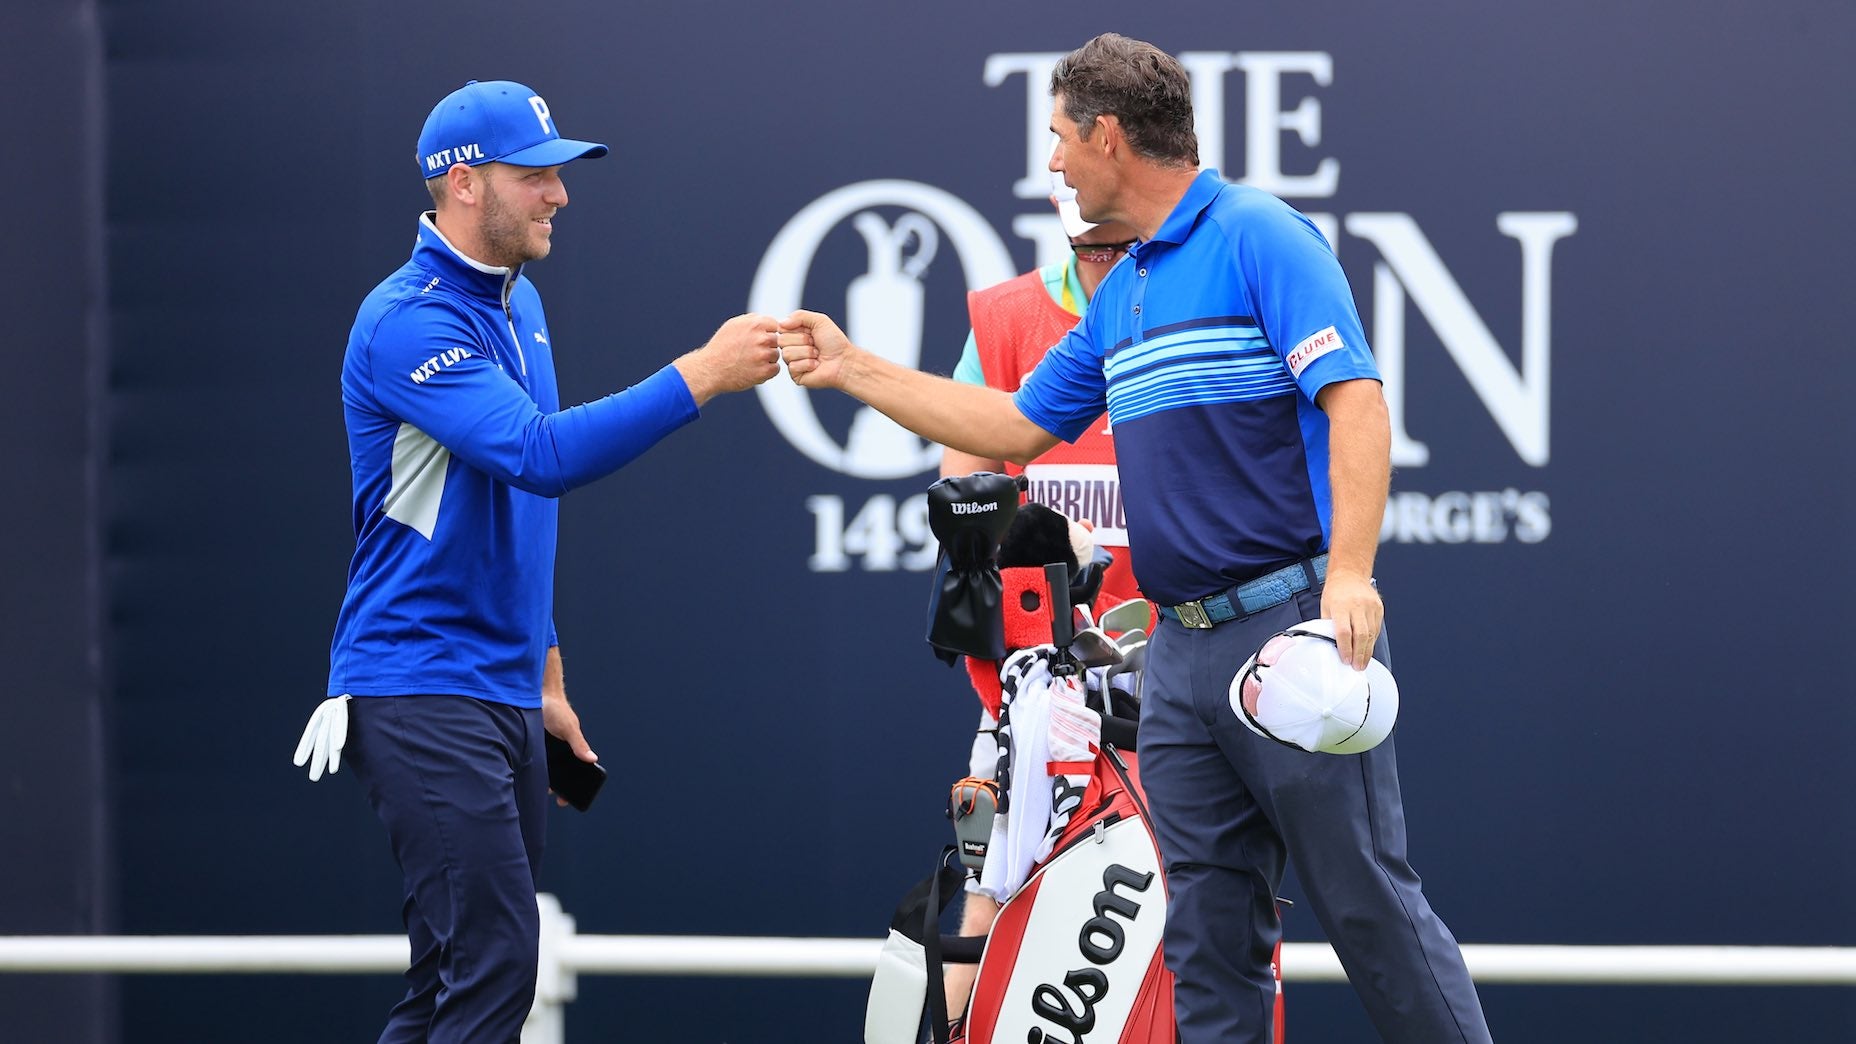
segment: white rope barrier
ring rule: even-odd
[[[405,938],[396,936],[0,936],[0,973],[335,974],[398,973],[410,959]],[[1725,946],[1570,946],[1465,944],[1461,951],[1477,982],[1528,984],[1608,984],[1856,986],[1856,949],[1827,947]],[[863,978],[873,974],[880,940],[770,937],[568,935],[548,957],[569,974],[699,977]],[[1318,943],[1285,943],[1282,974],[1288,982],[1341,982],[1345,976],[1330,946]]]
[[[579,972],[594,974],[809,978],[868,978],[873,974],[882,940],[813,938],[659,936],[575,936],[567,944],[562,961]]]
[[[536,1001],[522,1035],[523,1044],[560,1044],[564,1039],[564,1005],[575,998],[579,974],[699,977],[869,978],[883,943],[875,939],[580,935],[553,895],[540,895],[541,954]],[[0,973],[329,974],[398,973],[409,964],[409,947],[402,936],[0,936]],[[1468,944],[1461,947],[1470,972],[1478,983],[1615,985],[1800,986],[1856,986],[1856,948],[1751,946],[1576,946]],[[1288,943],[1283,946],[1282,973],[1288,983],[1329,983],[1346,981],[1338,959],[1328,944]]]
[[[289,973],[334,974],[402,972],[409,964],[409,946],[405,937],[378,936],[0,936],[0,973],[191,973],[246,974]]]
[[[1470,945],[1462,947],[1468,967],[1476,981],[1535,984],[1633,984],[1775,986],[1813,985],[1817,986],[1856,985],[1856,949],[1829,947],[1730,946],[1606,946]]]

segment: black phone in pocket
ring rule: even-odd
[[[577,810],[586,811],[606,780],[607,772],[599,763],[582,761],[573,752],[570,744],[548,733],[545,737],[549,789]]]

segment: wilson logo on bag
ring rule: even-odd
[[[1127,783],[1110,753],[1097,760],[1085,813],[1073,820],[1046,861],[1023,888],[1003,906],[989,936],[968,1010],[965,1040],[971,1044],[1026,1041],[1032,1044],[1146,1044],[1173,1041],[1172,978],[1162,964],[1160,946],[1167,903],[1157,844],[1130,791],[1135,778],[1134,757],[1125,755]]]

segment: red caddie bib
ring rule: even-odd
[[[1105,578],[1098,607],[1106,608],[1140,596],[1131,567],[1114,447],[1106,414],[1100,417],[1073,443],[1059,443],[1024,469],[1007,462],[1008,473],[1026,475],[1029,482],[1028,498],[1076,520],[1092,522],[1097,543],[1112,550],[1115,560]],[[1033,271],[1003,283],[968,293],[968,306],[981,369],[988,386],[1012,392],[1079,319],[1052,300],[1038,271]]]

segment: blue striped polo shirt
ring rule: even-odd
[[[1146,596],[1165,605],[1203,597],[1327,549],[1331,518],[1327,420],[1313,398],[1329,382],[1378,377],[1346,279],[1329,244],[1306,217],[1267,192],[1227,183],[1213,170],[1202,171],[1152,239],[1138,245],[1101,283],[1082,322],[1049,352],[1014,397],[1023,416],[1060,439],[1073,440],[1106,408],[1117,444],[1133,569]]]

